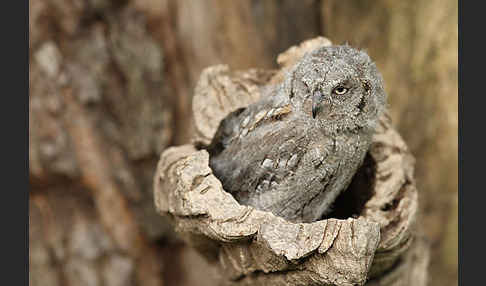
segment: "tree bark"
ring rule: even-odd
[[[388,94],[392,119],[417,159],[417,180],[420,191],[420,215],[423,222],[423,229],[432,243],[431,278],[432,285],[457,285],[458,237],[457,231],[458,157],[458,2],[450,0],[444,1],[437,0],[429,1],[383,1],[346,1],[322,1],[322,27],[324,34],[338,43],[348,42],[353,45],[364,48],[376,62],[384,77],[386,90]]]
[[[149,181],[153,174],[156,157],[172,140],[172,110],[162,82],[163,65],[161,49],[146,30],[145,17],[132,6],[122,1],[66,1],[44,0],[30,2],[30,69],[29,159],[31,191],[30,216],[30,280],[33,285],[162,285],[161,262],[151,238],[161,236],[167,228],[154,211]]]
[[[71,249],[67,242],[76,237],[74,214],[86,230],[97,241],[110,240],[112,246],[85,264],[99,266],[112,253],[123,258],[109,260],[129,272],[130,285],[146,285],[145,280],[137,280],[134,269],[152,269],[134,257],[148,248],[155,248],[156,257],[165,261],[165,271],[157,275],[169,285],[213,285],[213,281],[200,278],[200,270],[207,266],[194,252],[175,241],[168,222],[154,212],[151,184],[159,155],[168,146],[189,143],[193,133],[191,101],[200,73],[208,66],[225,63],[233,70],[250,68],[275,69],[277,55],[292,45],[319,35],[325,35],[338,44],[346,42],[365,49],[377,63],[383,75],[390,102],[390,114],[396,127],[417,159],[417,186],[420,191],[420,219],[432,247],[430,285],[457,285],[457,2],[451,1],[323,1],[247,1],[197,0],[29,0],[30,105],[29,110],[29,168],[31,188],[30,215],[30,265],[31,285],[70,285],[67,279],[70,275],[87,276],[79,273],[96,273],[83,285],[101,285],[106,279],[101,267],[86,271],[80,263],[67,263],[90,252],[91,247]],[[108,285],[123,285],[124,281],[113,283]],[[68,205],[73,211],[64,211]]]
[[[414,160],[401,138],[391,127],[389,118],[385,116],[381,120],[366,160],[343,197],[336,204],[337,212],[331,214],[330,218],[311,223],[291,223],[268,212],[260,211],[248,206],[239,205],[231,195],[225,192],[209,166],[209,154],[190,145],[169,148],[162,154],[154,180],[154,195],[157,208],[162,214],[168,214],[174,222],[176,229],[210,261],[221,268],[222,284],[227,285],[363,285],[368,281],[370,285],[425,285],[427,275],[428,247],[414,230],[417,207],[417,195],[413,175]],[[226,66],[210,67],[204,71],[196,88],[193,107],[195,131],[194,142],[208,144],[214,135],[221,120],[232,111],[256,101],[260,96],[260,87],[266,84],[280,82],[283,74],[307,51],[331,44],[327,39],[317,38],[290,49],[278,58],[283,69],[276,71],[263,71],[253,70],[233,72]]]

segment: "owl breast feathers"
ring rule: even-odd
[[[292,69],[281,84],[265,88],[259,101],[229,114],[221,123],[208,149],[210,156],[210,167],[222,183],[225,190],[230,193],[242,204],[252,206],[260,210],[268,211],[294,222],[311,222],[319,219],[329,211],[333,202],[340,193],[347,188],[354,174],[361,164],[369,148],[376,123],[385,107],[386,99],[381,77],[374,64],[365,52],[346,46],[332,46],[317,49],[305,55]]]

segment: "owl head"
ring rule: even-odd
[[[292,73],[292,85],[291,100],[299,105],[303,112],[314,119],[317,124],[335,131],[340,130],[373,127],[386,104],[386,95],[384,91],[382,78],[374,63],[365,52],[353,48],[347,45],[322,47],[306,54],[295,67]]]

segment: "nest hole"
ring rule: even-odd
[[[363,163],[354,176],[348,188],[339,195],[333,204],[332,211],[321,219],[337,218],[338,219],[344,219],[352,217],[358,217],[361,213],[366,203],[374,194],[376,163],[368,151],[363,162]]]

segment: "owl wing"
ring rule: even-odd
[[[221,141],[227,143],[221,143],[220,147],[220,152],[212,154],[210,160],[210,164],[215,174],[222,182],[225,190],[237,196],[247,193],[264,192],[272,185],[278,184],[284,177],[292,172],[292,169],[298,162],[303,153],[299,145],[301,140],[293,139],[293,135],[288,133],[287,128],[278,122],[270,122],[264,125],[261,125],[249,131],[243,127],[236,130],[231,138],[223,137]]]
[[[256,129],[259,129],[259,126],[267,124],[271,121],[278,121],[291,112],[291,108],[286,97],[270,94],[259,101],[246,107],[237,109],[226,116],[221,122],[210,144],[207,149],[211,155],[218,154],[233,144],[237,144],[241,141],[246,141],[248,133],[253,134]]]
[[[253,206],[258,209],[265,210],[292,220],[309,220],[322,214],[322,208],[311,205],[320,201],[326,209],[334,199],[326,196],[335,191],[339,170],[342,164],[342,155],[334,149],[335,142],[330,138],[313,133],[312,126],[308,127],[294,118],[283,118],[279,120],[268,121],[256,127],[244,136],[240,136],[246,127],[230,128],[234,137],[218,154],[211,156],[210,163],[215,174],[221,181],[225,190],[231,193],[240,203]],[[243,116],[236,121],[238,122],[247,117]]]
[[[298,184],[294,177],[309,177],[298,173],[314,172],[314,168],[318,168],[324,159],[325,148],[317,147],[315,143],[310,141],[316,136],[309,136],[309,127],[304,123],[292,117],[290,107],[282,106],[276,108],[247,110],[237,112],[223,122],[218,131],[217,148],[214,148],[210,161],[211,166],[216,175],[222,182],[225,190],[233,194],[241,203],[256,204],[263,208],[270,205],[270,201],[251,202],[258,194],[262,194],[272,190],[289,188],[293,184]],[[318,172],[313,178],[317,180],[322,174]]]
[[[245,108],[238,109],[227,116],[221,123],[208,149],[211,156],[210,161],[211,166],[216,175],[222,180],[223,184],[227,189],[231,181],[237,180],[243,182],[242,180],[247,177],[256,178],[252,170],[259,160],[264,160],[264,156],[273,156],[269,153],[274,153],[270,149],[275,147],[283,139],[278,135],[288,133],[284,130],[287,126],[284,120],[292,114],[291,106],[284,100],[280,100],[278,96],[272,95],[261,99],[260,101]],[[228,189],[227,191],[236,190],[236,186]],[[244,183],[248,183],[248,179],[246,179]],[[269,164],[268,160],[264,163]],[[234,181],[232,185],[236,184]]]

